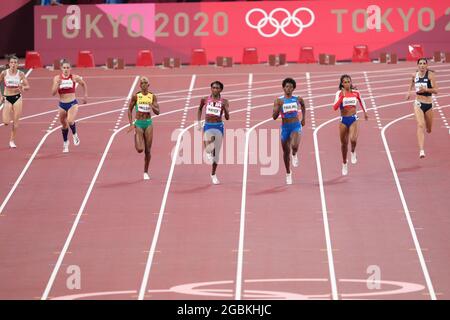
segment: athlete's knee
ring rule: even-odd
[[[421,123],[419,123],[417,127],[419,129],[417,130],[422,130],[422,132],[425,128],[425,125]]]
[[[138,153],[142,153],[144,150],[145,149],[141,148],[137,147],[136,150]]]

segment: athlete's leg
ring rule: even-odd
[[[414,108],[414,113],[416,118],[417,124],[417,137],[419,149],[422,150],[424,149],[424,139],[425,121],[425,117],[423,112],[420,108],[415,105]]]
[[[283,158],[286,170],[286,173],[289,174],[291,173],[290,168],[290,162],[291,144],[291,138],[289,138],[284,141],[283,140],[281,141],[283,152]]]
[[[67,120],[67,111],[61,108],[59,110],[59,117],[62,128],[63,141],[67,143],[67,139],[69,128]]]
[[[432,108],[430,108],[430,109],[426,111],[424,116],[425,120],[426,128],[427,133],[431,133],[432,129],[433,120],[434,116]]]
[[[341,144],[341,148],[343,163],[346,164],[347,162],[348,142],[349,135],[349,131],[346,125],[342,123],[340,123],[339,126],[339,131]]]
[[[2,112],[2,119],[3,123],[5,126],[9,125],[12,118],[12,106],[10,102],[6,100],[6,97],[4,100],[4,106]]]
[[[14,105],[12,106],[13,118],[13,124],[10,139],[10,141],[14,141],[16,136],[17,130],[19,126],[19,120],[22,113],[22,108],[23,104],[22,99],[21,97],[20,99],[16,101]]]
[[[135,129],[135,148],[138,153],[142,153],[144,151],[145,147],[144,134],[144,130],[141,128],[136,126]]]
[[[148,173],[148,170],[151,157],[151,149],[153,137],[153,125],[149,125],[151,126],[147,127],[144,133],[145,153],[144,173]]]
[[[293,131],[290,136],[291,145],[292,151],[292,155],[294,156],[297,154],[299,146],[301,139],[301,135],[300,131]]]
[[[358,121],[356,120],[350,125],[349,132],[349,137],[351,145],[351,152],[354,154],[357,143],[358,134],[359,132]]]

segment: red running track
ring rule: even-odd
[[[1,147],[0,199],[5,205],[0,217],[0,298],[7,299],[76,298],[85,299],[410,299],[449,299],[448,252],[448,231],[449,143],[449,98],[450,65],[435,65],[440,91],[433,132],[426,137],[427,159],[418,160],[414,120],[410,117],[400,119],[412,112],[411,103],[403,99],[414,64],[402,63],[393,67],[371,64],[327,66],[293,65],[288,67],[242,66],[226,69],[207,67],[188,67],[177,70],[147,69],[129,69],[121,71],[79,70],[89,85],[92,105],[80,107],[78,126],[82,143],[68,154],[61,154],[61,135],[57,129],[43,141],[48,129],[55,129],[56,101],[48,96],[52,73],[35,69],[30,75],[31,90],[25,96],[23,117],[48,112],[21,121],[17,151]],[[217,168],[221,185],[211,186],[209,176],[210,166],[202,161],[198,138],[192,126],[200,97],[209,94],[209,83],[218,78],[226,84],[223,96],[230,100],[231,118],[224,126],[236,137],[226,136],[222,153],[224,163]],[[300,148],[300,167],[293,169],[294,184],[286,187],[278,137],[280,121],[270,120],[273,99],[282,93],[281,79],[291,75],[300,82],[297,91],[307,102],[307,121]],[[340,74],[351,73],[370,109],[370,122],[361,121],[357,165],[350,165],[348,177],[340,176],[340,150],[337,132],[337,114],[330,109]],[[126,134],[127,112],[120,112],[137,74],[149,76],[152,91],[158,95],[162,112],[154,121],[155,132],[150,169],[152,180],[142,181],[143,156],[134,151],[132,134]],[[185,162],[174,165],[171,153],[182,131],[181,152]],[[249,165],[244,164],[245,127],[258,138],[249,140]],[[69,287],[74,270],[81,272],[79,289]],[[10,129],[1,127],[0,140],[6,146]],[[6,204],[5,199],[22,172],[23,176]],[[380,271],[380,282],[368,283],[375,270]],[[42,145],[34,158],[30,158],[41,140]],[[384,144],[381,127],[385,134],[388,150]],[[388,154],[392,154],[393,168],[389,162]],[[318,163],[322,179],[318,177]]]

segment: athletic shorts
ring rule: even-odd
[[[147,119],[135,120],[134,125],[139,128],[143,129],[144,131],[149,127],[151,126],[153,121],[152,120],[150,117],[149,119]]]
[[[358,121],[358,116],[355,114],[356,115],[348,116],[342,116],[341,119],[341,123],[342,123],[348,127],[346,128],[350,128],[350,127],[357,119]]]
[[[290,123],[286,123],[281,126],[281,141],[284,142],[288,139],[289,139],[291,135],[293,132],[297,132],[300,134],[302,130],[302,127],[300,122],[294,122]]]
[[[78,104],[78,102],[75,98],[75,100],[65,103],[67,102],[59,102],[59,107],[65,110],[66,111],[67,111],[73,106]]]

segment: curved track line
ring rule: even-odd
[[[100,161],[95,172],[82,203],[76,217],[62,250],[59,255],[58,259],[42,296],[40,300],[46,300],[51,289],[53,285],[55,279],[74,234],[82,215],[97,178],[100,173],[102,167],[115,136],[122,130],[130,125],[127,124],[114,132],[111,136],[103,153]],[[134,89],[139,79],[139,76],[136,76],[125,101],[123,109],[125,109],[130,99]]]
[[[245,222],[246,193],[247,189],[248,164],[249,150],[249,138],[252,131],[259,126],[274,119],[270,118],[265,120],[258,123],[252,127],[247,130],[245,140],[244,161],[242,189],[241,201],[240,222],[239,236],[237,256],[236,282],[235,289],[235,300],[241,300],[242,296],[242,276],[243,264],[244,244]]]
[[[395,182],[401,201],[406,218],[415,247],[420,263],[425,279],[430,296],[433,301],[437,299],[424,257],[422,251],[411,217],[404,195],[390,150],[385,134],[386,130],[392,125],[400,121],[410,117],[415,114],[411,113],[393,120],[382,128],[381,135],[386,152],[392,172]],[[450,106],[441,106],[440,109],[445,108]]]

